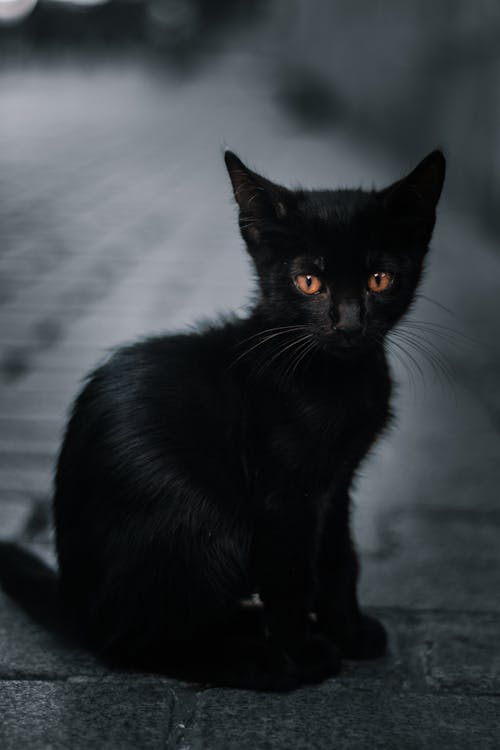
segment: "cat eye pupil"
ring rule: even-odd
[[[370,275],[368,281],[368,289],[373,292],[382,292],[386,290],[390,285],[392,278],[392,274],[387,272],[375,272]]]
[[[311,274],[300,274],[294,278],[295,284],[298,289],[303,293],[307,295],[312,296],[318,294],[322,289],[322,283],[320,279],[316,276]]]

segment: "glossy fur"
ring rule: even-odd
[[[240,227],[257,272],[260,295],[246,320],[234,319],[193,333],[160,336],[120,349],[91,376],[75,404],[59,458],[56,477],[55,518],[62,596],[98,651],[114,662],[231,686],[284,690],[337,673],[341,656],[368,658],[383,654],[387,640],[382,624],[360,612],[356,595],[357,563],[349,528],[349,488],[358,465],[388,421],[391,384],[383,338],[411,304],[431,235],[444,176],[444,158],[434,151],[409,176],[380,192],[349,190],[290,191],[259,176],[228,151],[226,161],[239,209]],[[299,273],[320,276],[323,291],[311,297],[300,292],[294,280]],[[368,276],[381,270],[393,274],[390,288],[378,294],[367,291]],[[258,592],[264,607],[245,608],[240,601]]]

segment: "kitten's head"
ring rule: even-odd
[[[271,325],[305,325],[321,346],[338,353],[356,352],[380,340],[401,317],[412,301],[434,226],[436,206],[442,189],[445,172],[445,159],[440,151],[433,151],[406,177],[379,191],[345,190],[291,190],[274,183],[247,168],[232,152],[226,151],[225,159],[239,208],[240,229],[256,268],[261,292],[259,310]]]

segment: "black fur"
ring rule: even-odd
[[[119,350],[93,374],[76,402],[60,454],[56,475],[55,518],[61,589],[64,600],[99,652],[120,664],[182,674],[220,684],[263,689],[289,689],[301,683],[319,681],[338,671],[341,656],[368,658],[383,654],[387,640],[382,624],[360,612],[356,595],[357,562],[349,530],[349,490],[356,468],[388,421],[391,384],[384,349],[384,335],[404,314],[412,300],[435,221],[435,210],[444,178],[444,158],[440,152],[431,153],[409,176],[382,191],[340,190],[287,190],[250,171],[234,154],[227,152],[226,161],[239,207],[240,227],[257,272],[260,292],[250,316],[187,334],[159,336]],[[322,292],[308,297],[297,288],[296,276],[308,273],[322,278]],[[371,272],[391,272],[392,284],[385,292],[370,292],[366,286]],[[258,591],[263,609],[246,609],[240,602]]]

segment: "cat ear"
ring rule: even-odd
[[[231,181],[236,201],[239,207],[239,222],[241,231],[245,239],[251,244],[260,242],[263,228],[274,220],[284,218],[287,214],[288,190],[270,181],[249,169],[232,151],[226,151],[224,157]]]
[[[427,244],[431,236],[435,221],[435,210],[440,197],[444,181],[446,164],[444,156],[440,150],[435,150],[422,160],[412,172],[378,193],[392,217],[396,220],[414,224],[419,240]]]

